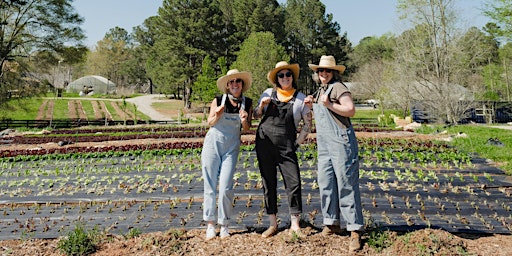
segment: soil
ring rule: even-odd
[[[305,225],[303,231],[305,238],[295,239],[289,235],[284,226],[276,236],[265,239],[261,238],[261,230],[231,230],[232,236],[224,239],[216,238],[209,241],[204,241],[204,229],[180,230],[176,229],[163,232],[145,233],[132,238],[108,234],[103,236],[91,255],[262,255],[512,255],[512,236],[496,234],[453,234],[442,230],[424,229],[405,234],[399,234],[395,232],[385,232],[389,236],[385,239],[372,237],[370,233],[363,234],[363,247],[359,252],[350,254],[348,250],[349,238],[348,234],[324,236],[318,228]],[[0,241],[0,255],[66,255],[58,249],[58,242],[63,238],[51,239],[30,239],[26,239]],[[446,136],[423,135],[411,132],[373,133],[358,132],[356,136],[361,137],[383,138],[388,137],[427,140],[446,139]],[[79,143],[65,146],[65,147],[133,144],[137,143],[144,144],[174,141],[178,139],[157,140],[113,141],[97,143]],[[61,147],[54,143],[40,145],[0,145],[1,149],[12,149],[44,147],[42,148]],[[377,242],[386,242],[389,246],[380,251],[370,244]],[[245,135],[241,140],[253,140],[252,135]],[[203,140],[199,138],[190,140]]]

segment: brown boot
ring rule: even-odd
[[[359,231],[351,231],[350,241],[349,246],[349,250],[350,252],[354,252],[360,250],[361,248],[361,235]]]
[[[323,235],[327,235],[325,236],[336,234],[341,234],[341,229],[339,225],[325,225],[321,233]]]

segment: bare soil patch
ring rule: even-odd
[[[336,235],[324,236],[318,230],[307,227],[303,231],[307,235],[304,239],[294,240],[289,236],[288,230],[283,230],[274,237],[263,239],[260,232],[232,231],[232,236],[224,239],[216,238],[209,241],[204,241],[204,230],[183,230],[180,236],[176,237],[176,230],[143,234],[137,237],[128,239],[122,236],[110,236],[97,245],[96,252],[91,255],[209,255],[490,255],[503,256],[512,254],[512,237],[503,235],[477,236],[455,235],[441,230],[425,229],[402,235],[395,233],[390,233],[389,241],[394,243],[389,247],[379,251],[369,246],[367,236],[363,236],[364,247],[358,252],[351,254],[348,250],[349,237],[345,235]],[[59,239],[37,239],[0,241],[0,252],[4,255],[42,255],[55,256],[64,254],[58,250],[58,243]]]

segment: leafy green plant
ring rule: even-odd
[[[370,218],[367,218],[367,221],[365,229],[367,233],[368,238],[366,243],[371,247],[375,249],[377,252],[381,252],[384,249],[392,245],[392,239],[390,239],[389,231],[385,229],[383,229],[377,222],[376,224],[374,220],[371,216]]]
[[[75,229],[68,233],[67,237],[64,238],[59,241],[57,246],[64,254],[68,255],[79,256],[84,255],[88,255],[96,251],[96,246],[94,242],[96,234],[94,230],[87,230],[82,223],[77,223]]]
[[[123,236],[127,239],[129,239],[137,237],[141,235],[142,233],[140,229],[136,228],[130,228],[128,232]]]

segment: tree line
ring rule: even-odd
[[[80,44],[83,34],[80,28],[82,20],[71,7],[72,1],[28,0],[3,0],[1,4],[0,57],[2,68],[0,75],[0,103],[7,102],[6,93],[13,90],[32,91],[64,86],[73,77],[89,74],[104,76],[122,87],[149,86],[151,93],[161,93],[179,98],[183,97],[185,106],[189,107],[191,102],[208,103],[217,92],[215,80],[233,68],[253,72],[254,86],[245,94],[257,99],[262,91],[271,85],[266,80],[266,73],[273,68],[276,62],[283,60],[300,65],[299,89],[308,95],[317,90],[307,64],[317,63],[321,55],[334,55],[338,62],[347,66],[344,77],[352,86],[355,99],[378,99],[382,108],[401,109],[405,116],[409,114],[414,102],[420,102],[436,120],[455,123],[464,117],[473,102],[479,100],[510,101],[510,74],[512,55],[510,13],[512,0],[488,0],[483,13],[493,21],[482,28],[460,26],[460,16],[453,5],[458,0],[398,0],[396,7],[405,30],[398,35],[388,34],[363,38],[355,47],[349,40],[341,25],[333,20],[333,16],[320,0],[288,0],[281,5],[275,0],[163,0],[157,15],[148,18],[129,34],[124,28],[114,27],[90,50]],[[22,10],[31,10],[30,18],[25,16],[26,24],[34,24],[39,19],[48,21],[44,33],[35,28],[29,29],[15,22],[17,17],[28,15]],[[32,8],[36,6],[52,5],[56,8]]]

